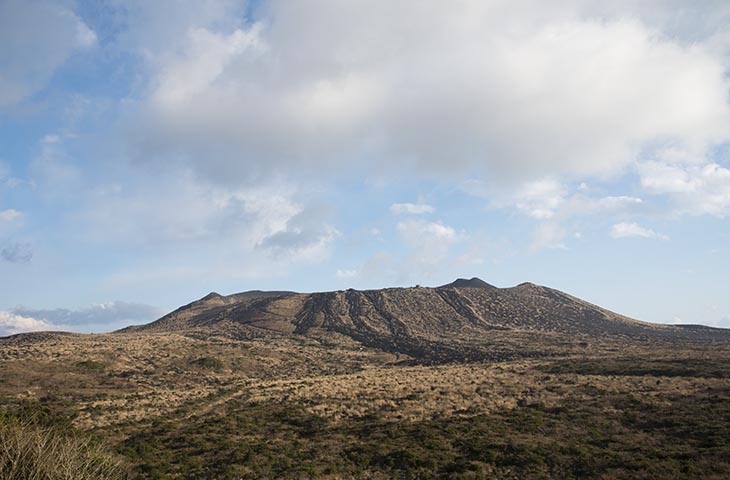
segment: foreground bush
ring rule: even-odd
[[[111,454],[91,438],[70,432],[63,432],[56,428],[36,424],[32,422],[9,417],[0,416],[0,478],[7,480],[41,480],[72,479],[76,480],[95,479],[116,479],[127,478],[125,466],[118,458]]]

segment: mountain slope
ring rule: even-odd
[[[289,292],[247,292],[226,296],[212,293],[147,325],[126,328],[125,332],[159,332],[197,330],[214,333],[247,334],[264,331],[277,334],[310,336],[324,333],[348,337],[363,345],[414,357],[436,359],[491,358],[501,339],[529,338],[531,342],[566,339],[619,337],[644,338],[676,338],[697,339],[730,338],[730,331],[712,328],[653,324],[625,317],[554,289],[527,283],[510,288],[496,288],[477,278],[468,280],[460,279],[450,284],[435,288],[392,288],[360,291],[352,290],[305,294]],[[528,348],[522,354],[529,357]]]

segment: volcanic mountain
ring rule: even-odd
[[[151,323],[108,334],[37,332],[0,338],[0,439],[13,415],[31,418],[15,430],[25,432],[34,420],[60,419],[28,431],[50,431],[74,418],[74,426],[110,442],[132,468],[133,478],[375,478],[676,478],[678,472],[691,472],[695,478],[730,478],[730,422],[730,352],[730,331],[698,326],[656,325],[625,317],[559,291],[529,283],[501,289],[473,277],[433,288],[416,287],[307,293],[250,291],[231,295],[211,293]],[[9,443],[23,454],[27,443]]]
[[[226,296],[213,293],[182,307],[147,325],[127,327],[123,332],[152,332],[195,331],[199,334],[223,334],[243,337],[265,332],[269,334],[314,336],[326,334],[333,338],[348,338],[366,346],[419,358],[438,360],[490,359],[494,357],[499,339],[523,339],[526,343],[612,337],[694,339],[730,338],[730,331],[699,326],[661,325],[638,321],[607,310],[557,290],[527,282],[510,288],[497,288],[478,278],[456,280],[449,284],[434,288],[419,287],[372,290],[352,290],[310,293],[250,291]],[[508,350],[514,353],[515,349],[513,343]],[[528,348],[521,353],[529,357]]]

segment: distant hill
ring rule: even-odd
[[[579,337],[685,338],[697,339],[730,338],[730,330],[696,326],[660,325],[631,319],[551,288],[528,283],[509,288],[497,288],[477,278],[463,279],[435,288],[391,288],[361,291],[356,290],[310,293],[252,291],[226,296],[213,293],[178,309],[150,324],[125,328],[122,332],[165,332],[195,330],[200,334],[207,332],[232,335],[249,335],[258,332],[311,336],[323,331],[350,338],[366,346],[415,357],[439,360],[467,357],[491,358],[491,352],[471,348],[474,343],[494,336],[494,332],[535,335],[539,332],[568,339]]]

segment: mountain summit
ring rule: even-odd
[[[438,287],[439,288],[480,288],[491,289],[498,288],[476,277],[472,277],[471,279],[458,278],[454,282]]]

